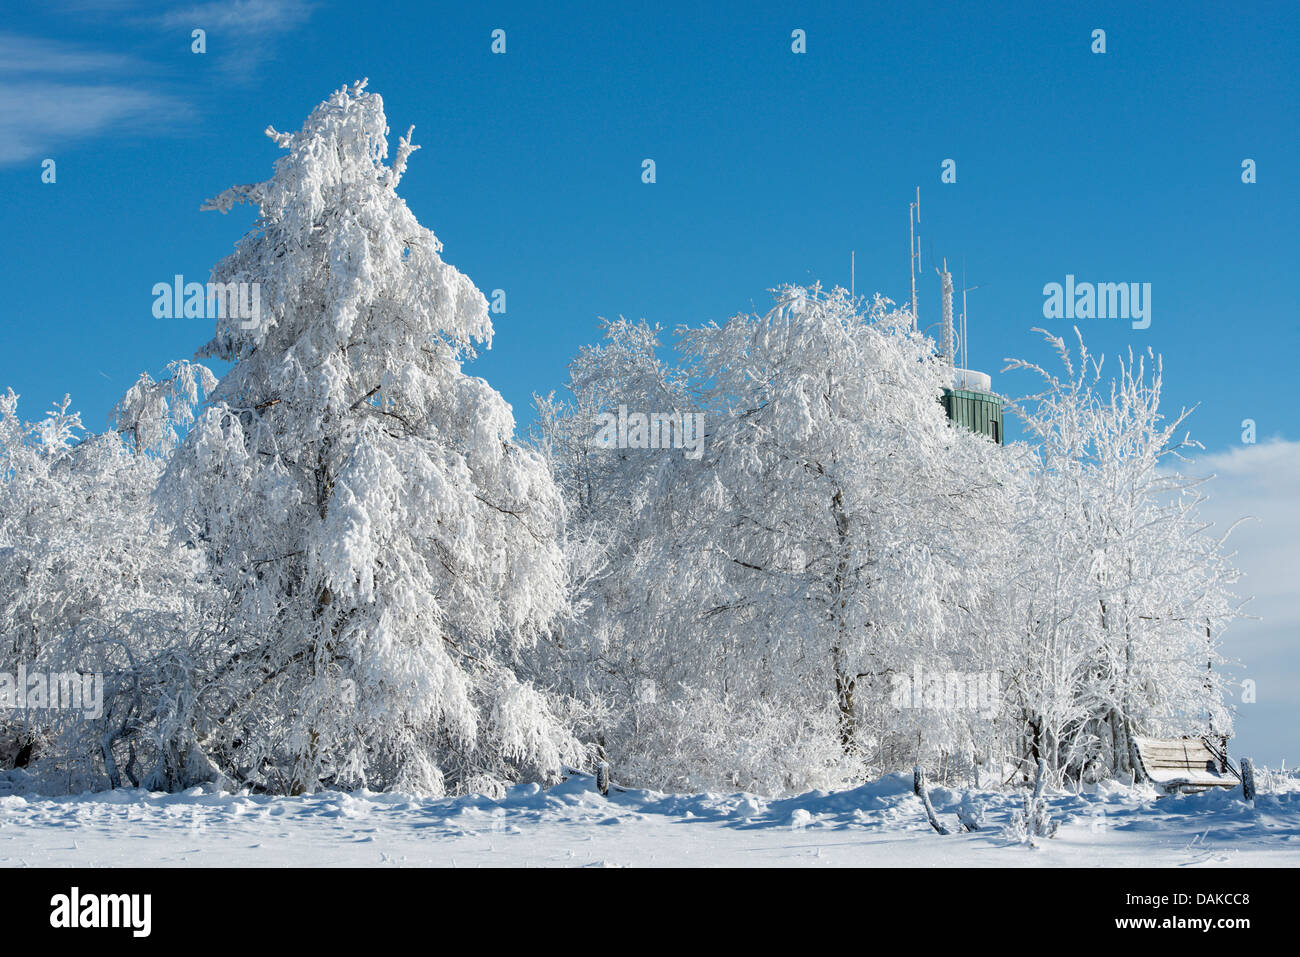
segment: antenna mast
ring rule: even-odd
[[[969,364],[968,353],[967,324],[967,302],[966,297],[968,290],[964,285],[964,275],[963,278],[963,301],[960,328],[960,353],[962,360],[961,366],[964,368]]]
[[[920,239],[915,230],[920,221],[920,209],[919,186],[916,186],[916,200],[909,205],[909,264],[911,288],[911,310],[913,317],[913,329],[917,330],[917,305],[916,276],[920,266]]]
[[[965,272],[963,263],[963,298],[960,328],[960,346],[962,361],[960,366],[964,369],[969,368],[968,342],[967,307],[966,292],[978,289],[979,285],[969,287],[965,286]]]
[[[953,286],[951,274],[947,269],[945,257],[943,261],[943,268],[940,272],[942,295],[943,352],[951,370],[955,367],[954,354],[954,330],[952,310]]]

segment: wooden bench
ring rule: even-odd
[[[1146,779],[1170,792],[1205,790],[1212,787],[1238,787],[1241,782],[1224,755],[1218,754],[1202,739],[1189,737],[1166,739],[1134,736],[1133,740],[1141,772]]]

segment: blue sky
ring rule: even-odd
[[[1300,463],[1292,396],[1297,352],[1297,114],[1300,67],[1291,3],[1232,8],[1210,3],[1042,5],[787,3],[754,12],[748,4],[432,4],[397,0],[380,6],[291,0],[150,4],[118,0],[8,1],[0,34],[0,257],[6,286],[0,321],[0,387],[13,386],[32,418],[67,391],[93,429],[139,372],[194,353],[211,331],[203,321],[153,318],[151,286],[178,273],[201,282],[251,222],[251,212],[199,213],[200,202],[230,185],[266,179],[278,153],[263,128],[294,129],[328,92],[363,75],[384,98],[394,137],[413,122],[420,145],[400,190],[417,217],[445,242],[444,255],[485,290],[507,290],[494,347],[470,368],[500,389],[526,424],[531,393],[562,388],[567,360],[598,335],[598,316],[644,317],[667,327],[720,319],[766,303],[766,289],[786,281],[848,284],[850,250],[856,250],[858,291],[907,298],[907,202],[922,187],[921,325],[937,320],[938,284],[932,267],[943,255],[971,286],[971,361],[1008,394],[1031,385],[997,373],[1005,356],[1048,357],[1031,327],[1067,333],[1071,323],[1042,317],[1044,283],[1078,280],[1152,283],[1152,326],[1140,331],[1113,319],[1079,322],[1094,352],[1151,347],[1165,356],[1168,404],[1199,405],[1191,427],[1210,452],[1251,472],[1240,422],[1255,419],[1262,447],[1282,448],[1281,469]],[[1300,724],[1300,661],[1275,623],[1264,660],[1288,680],[1275,723]],[[1263,518],[1281,538],[1242,558],[1273,574],[1279,554],[1298,560],[1295,511]],[[1300,757],[1291,735],[1256,724],[1264,758]],[[1278,581],[1278,607],[1295,618],[1290,582]],[[492,29],[506,29],[507,54],[490,53]],[[190,52],[193,28],[207,30],[207,53]],[[657,183],[641,183],[642,159],[656,160]],[[957,183],[940,183],[941,162],[956,160]],[[791,53],[793,29],[806,30],[807,54]],[[1241,183],[1243,159],[1257,162],[1257,183]],[[1106,53],[1090,52],[1093,29],[1106,30]],[[56,160],[57,182],[41,183],[43,159]]]

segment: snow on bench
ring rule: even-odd
[[[1188,788],[1235,787],[1240,783],[1235,776],[1223,770],[1219,759],[1200,738],[1184,738],[1164,739],[1134,736],[1134,741],[1142,772],[1149,781],[1170,791]]]

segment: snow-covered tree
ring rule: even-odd
[[[945,652],[943,597],[954,567],[947,562],[956,543],[945,540],[963,521],[960,498],[949,493],[979,481],[966,470],[981,440],[950,428],[937,401],[946,367],[911,329],[910,316],[877,299],[864,314],[846,292],[788,287],[777,291],[778,306],[761,317],[738,317],[725,325],[687,332],[685,348],[719,412],[719,424],[710,436],[714,521],[697,527],[699,548],[714,557],[722,587],[712,597],[713,627],[747,636],[747,648],[790,678],[798,676],[810,708],[833,701],[841,747],[851,754],[863,748],[858,726],[862,704],[879,704],[889,686],[883,676],[907,666],[905,655]]]
[[[534,682],[529,656],[565,603],[565,567],[558,539],[564,505],[540,455],[514,441],[511,409],[488,384],[461,371],[493,334],[485,298],[466,276],[442,260],[440,241],[418,222],[396,191],[413,150],[408,131],[390,164],[382,100],[359,83],[334,94],[314,110],[298,133],[267,132],[285,152],[268,182],[229,189],[207,205],[220,211],[248,201],[260,211],[255,227],[213,271],[213,282],[258,283],[261,308],[255,324],[232,315],[220,321],[205,353],[234,363],[170,464],[164,490],[177,523],[204,548],[229,597],[221,706],[210,709],[200,743],[232,780],[294,793],[329,785],[403,788],[429,792],[497,789],[520,776],[551,777],[579,753],[558,701]]]
[[[1019,360],[1010,367],[1031,370],[1045,386],[1039,394],[1012,404],[1026,426],[1038,458],[1034,468],[1022,472],[1019,534],[1021,561],[1011,589],[1025,648],[1013,681],[1028,748],[1023,758],[1032,765],[1043,756],[1051,773],[1079,772],[1097,762],[1118,773],[1130,768],[1130,739],[1134,733],[1231,733],[1231,717],[1223,707],[1224,669],[1219,647],[1223,631],[1238,613],[1230,589],[1238,577],[1217,539],[1196,516],[1203,497],[1198,484],[1181,476],[1176,463],[1196,443],[1181,435],[1189,411],[1166,417],[1160,410],[1162,375],[1160,360],[1152,354],[1122,360],[1114,380],[1103,380],[1102,362],[1089,353],[1080,336],[1076,357],[1060,338],[1048,336],[1065,374],[1059,375]]]
[[[0,396],[0,672],[81,678],[82,707],[67,707],[68,701],[33,701],[7,718],[12,765],[31,768],[60,787],[116,786],[125,781],[161,786],[185,778],[177,762],[189,728],[176,718],[174,703],[195,673],[190,652],[205,642],[211,613],[199,554],[184,543],[173,543],[155,520],[154,492],[163,469],[165,456],[201,395],[215,383],[202,366],[174,362],[161,382],[143,375],[114,411],[114,428],[100,434],[87,434],[66,399],[38,423],[24,423],[17,417],[17,395]]]
[[[571,531],[586,528],[604,544],[607,565],[586,590],[586,634],[573,645],[588,649],[620,724],[604,734],[618,746],[614,760],[665,786],[734,784],[781,788],[836,782],[878,760],[886,737],[905,722],[889,704],[890,673],[908,669],[915,654],[961,659],[962,649],[946,641],[946,623],[959,620],[962,536],[983,504],[977,475],[994,453],[990,442],[950,428],[937,401],[945,369],[905,316],[878,299],[864,310],[845,291],[783,287],[771,311],[680,333],[681,363],[670,369],[656,357],[654,330],[621,321],[610,325],[606,346],[583,351],[572,367],[573,405],[564,416],[543,402],[542,429],[575,508]],[[593,449],[593,416],[619,406],[664,414],[702,413],[705,443],[698,459],[660,449]]]

